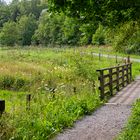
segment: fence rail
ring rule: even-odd
[[[99,72],[99,77],[100,85],[99,89],[100,91],[100,95],[101,99],[102,99],[106,98],[104,97],[110,95],[112,96],[115,90],[118,91],[129,84],[132,80],[132,63],[128,63],[128,64],[121,65],[114,67],[106,68],[98,70],[96,71]]]

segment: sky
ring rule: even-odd
[[[13,0],[4,0],[8,3],[12,1]]]

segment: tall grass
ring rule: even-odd
[[[96,70],[100,68],[112,66],[116,65],[115,60],[111,59],[103,58],[100,62],[98,58],[90,54],[87,49],[83,48],[73,49],[69,49],[61,50],[63,49],[33,48],[30,49],[14,49],[10,50],[2,49],[0,51],[0,59],[0,98],[6,100],[6,113],[1,117],[0,122],[0,129],[1,139],[24,139],[31,140],[29,139],[40,140],[49,139],[62,130],[67,127],[71,127],[75,121],[85,114],[89,114],[100,106],[103,102],[100,100],[98,90],[98,83]],[[26,94],[31,94],[31,103],[30,110],[26,110]]]

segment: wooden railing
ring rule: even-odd
[[[99,72],[99,77],[100,85],[99,89],[100,91],[100,95],[101,99],[103,99],[107,96],[111,95],[111,97],[116,90],[117,93],[121,89],[129,84],[132,80],[132,63],[128,63],[128,64],[121,65],[114,67],[106,68],[98,70],[96,71]]]

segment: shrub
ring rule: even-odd
[[[95,23],[91,22],[87,23],[85,23],[81,25],[79,29],[81,32],[80,41],[79,39],[79,44],[84,45],[91,44],[92,42],[92,36],[95,32],[96,28],[97,28]]]
[[[104,28],[100,23],[99,26],[95,33],[94,35],[93,33],[92,40],[92,44],[95,45],[104,45],[105,43],[105,29]]]
[[[1,89],[9,89],[13,88],[14,82],[15,82],[15,78],[9,75],[6,75],[0,79],[0,85]]]
[[[0,78],[0,88],[2,89],[15,90],[19,90],[23,88],[24,87],[25,89],[27,84],[28,86],[29,82],[25,79],[20,77],[18,78],[19,77],[16,78],[12,76],[8,75],[6,75]]]
[[[133,22],[129,22],[122,25],[119,25],[117,28],[115,36],[113,41],[113,45],[116,51],[122,52],[126,52],[128,50],[132,48],[130,47],[134,45],[129,45],[131,39],[134,34],[136,33],[137,29],[137,23]]]

